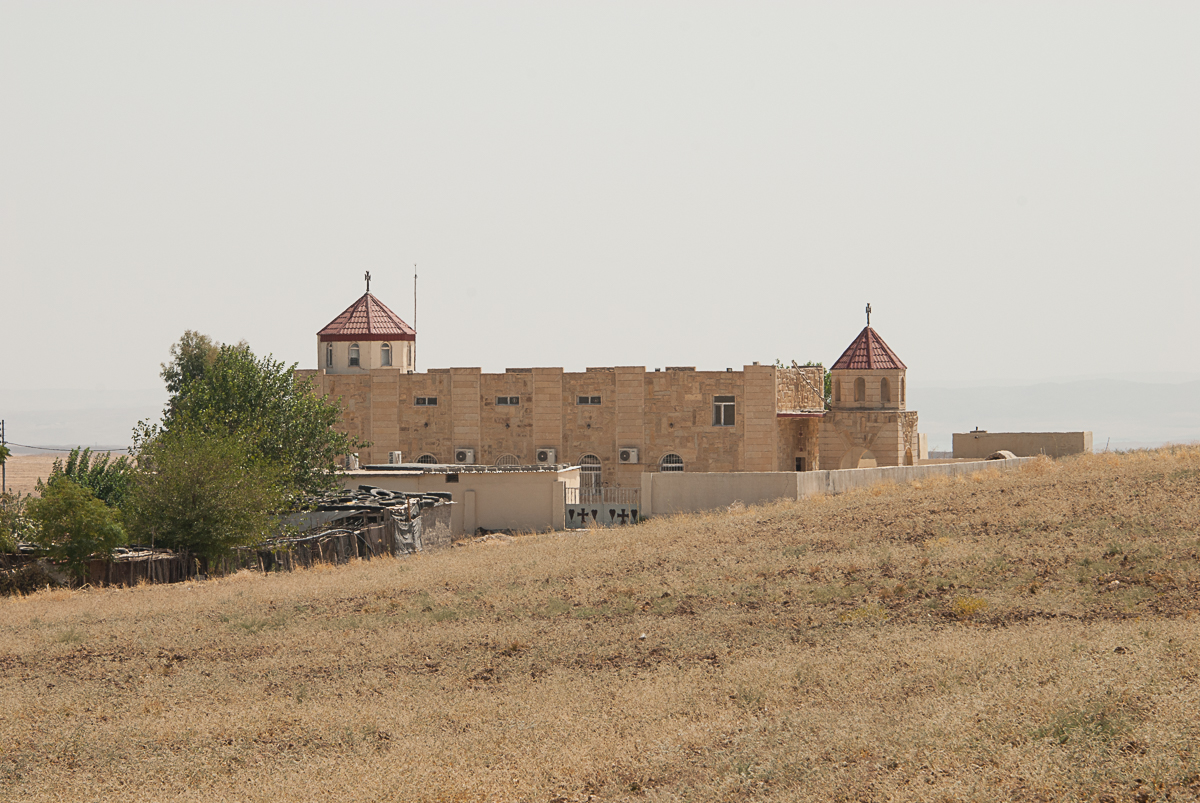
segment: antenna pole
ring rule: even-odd
[[[418,276],[416,263],[414,263],[414,301],[413,328],[415,333],[417,326],[417,280]],[[416,357],[417,351],[416,336],[414,333],[413,350],[413,363],[412,368],[415,374],[417,368],[417,362]]]

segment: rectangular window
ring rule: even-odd
[[[734,396],[713,396],[713,426],[734,426],[735,416],[735,405]]]
[[[577,396],[577,405],[601,405],[601,396],[597,395],[595,396]]]
[[[520,396],[498,396],[496,399],[496,406],[515,406],[520,404]]]
[[[415,397],[415,406],[437,406],[438,402],[436,396],[430,396],[428,397]]]

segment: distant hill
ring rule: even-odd
[[[123,448],[129,445],[131,432],[138,420],[149,418],[158,420],[166,399],[166,390],[126,390],[61,389],[57,390],[0,390],[0,417],[6,421],[7,440],[34,446],[99,446]],[[14,447],[13,452],[23,451]]]
[[[1095,449],[1100,452],[1111,438],[1111,449],[1200,441],[1200,381],[1170,384],[1117,380],[1085,380],[1062,383],[1049,383],[1011,387],[913,387],[909,394],[909,408],[919,411],[919,430],[928,434],[930,448],[951,449],[951,434],[978,428],[991,431],[1093,431]]]

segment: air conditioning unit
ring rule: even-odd
[[[537,449],[535,455],[537,464],[549,465],[557,463],[557,456],[556,449],[552,448]]]
[[[388,456],[388,463],[392,465],[397,465],[402,463],[402,451],[389,451]]]
[[[638,448],[624,448],[619,450],[619,463],[624,464],[635,464],[639,462]]]
[[[454,455],[454,462],[457,464],[475,464],[475,449],[456,449]]]

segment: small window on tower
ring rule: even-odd
[[[381,366],[392,366],[392,349],[389,343],[383,343],[381,346],[381,360],[380,362]]]
[[[331,368],[333,365],[333,346],[332,341],[326,344],[325,356],[326,366]]]
[[[498,396],[496,399],[496,406],[517,406],[520,402],[520,396]]]
[[[358,343],[353,343],[349,349],[349,366],[360,366],[360,349]]]
[[[438,401],[436,396],[429,396],[423,397],[419,396],[415,398],[415,406],[437,406]]]
[[[860,377],[855,379],[854,388],[854,402],[862,402],[866,401],[866,391],[865,378]]]
[[[600,405],[602,400],[600,395],[593,396],[577,396],[577,405]]]
[[[887,404],[891,403],[891,387],[888,379],[885,377],[881,379],[881,399],[882,403]]]

